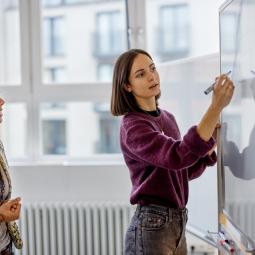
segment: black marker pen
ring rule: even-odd
[[[207,95],[212,91],[213,91],[214,87],[216,83],[215,81],[214,83],[203,92]],[[232,72],[230,71],[228,71],[225,75],[229,76],[228,75]]]

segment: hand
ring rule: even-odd
[[[16,220],[20,217],[21,203],[20,204],[21,198],[17,197],[19,198],[12,199],[5,202],[0,206],[0,221],[9,222],[15,220]]]
[[[233,83],[229,78],[229,77],[225,75],[222,75],[216,78],[216,83],[214,87],[214,89],[212,101],[212,106],[215,108],[220,110],[220,111],[229,104],[232,98],[234,90],[234,86]]]

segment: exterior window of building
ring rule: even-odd
[[[97,74],[98,78],[98,81],[105,82],[110,82],[112,80],[113,70],[113,65],[111,64],[98,64]]]
[[[118,136],[119,132],[119,119],[116,118],[112,116],[109,110],[109,104],[95,104],[94,107],[95,111],[98,115],[99,127],[99,140],[96,147],[97,153],[120,153],[119,138]]]
[[[46,73],[45,75],[46,81],[44,82],[49,83],[60,83],[65,81],[65,68],[63,67],[51,67],[46,69]]]
[[[118,137],[119,129],[119,121],[115,119],[114,121],[113,118],[108,112],[108,117],[102,115],[100,119],[100,136],[101,140],[99,144],[100,145],[99,152],[100,153],[120,153],[119,141]]]
[[[63,4],[63,0],[43,0],[42,4],[45,6],[57,6]]]
[[[90,2],[90,0],[64,0],[66,4],[76,4]]]
[[[65,21],[63,17],[45,17],[44,20],[44,45],[45,55],[48,56],[59,56],[64,55],[65,50],[64,49],[64,39],[65,41],[64,31]]]
[[[20,13],[18,8],[20,4],[16,1],[5,1],[1,0],[0,3],[0,86],[5,85],[3,86],[17,85],[21,85],[21,49],[20,42],[21,44],[20,25]]]
[[[158,30],[159,36],[158,47],[159,53],[163,55],[167,54],[167,58],[169,59],[169,55],[172,55],[171,59],[175,59],[187,56],[189,52],[189,27],[188,6],[186,5],[183,4],[179,5],[172,5],[162,6],[159,11],[160,12],[159,17],[160,17],[159,22],[159,32]]]
[[[98,57],[111,56],[115,56],[119,54],[123,51],[124,51],[125,47],[123,28],[124,27],[122,23],[121,12],[117,11],[110,11],[112,12],[107,12],[97,13],[96,18],[96,37],[95,35],[96,41],[96,47],[95,52]]]
[[[5,8],[3,9],[16,8],[19,6],[18,1],[19,0],[2,0],[1,3],[2,1],[1,5]]]
[[[58,155],[62,155],[66,154],[66,121],[64,120],[43,120],[42,124],[43,136],[43,154],[46,155],[53,155],[51,154]]]

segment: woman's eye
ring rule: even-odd
[[[143,77],[143,73],[138,73],[140,74],[137,74],[138,79],[139,78]]]
[[[156,67],[154,66],[150,69],[153,71],[157,70],[156,69]]]

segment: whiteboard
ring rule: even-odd
[[[223,111],[222,118],[221,140],[222,156],[222,164],[224,176],[223,186],[225,200],[224,203],[224,209],[230,217],[234,224],[250,238],[255,241],[255,141],[255,1],[251,0],[233,0],[226,3],[220,10],[220,45],[221,73],[225,73],[231,70],[231,77],[235,85],[235,90],[234,97],[230,105]]]

